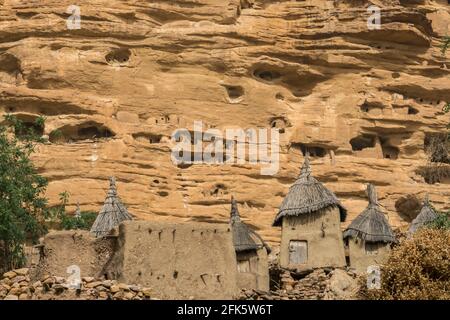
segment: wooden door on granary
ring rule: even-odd
[[[289,244],[289,262],[292,266],[293,265],[303,264],[307,262],[307,256],[308,252],[307,241],[293,240],[291,240]]]

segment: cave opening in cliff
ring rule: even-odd
[[[60,143],[73,142],[85,140],[93,140],[97,139],[110,138],[115,136],[115,133],[103,125],[99,123],[93,121],[89,121],[76,125],[66,125],[60,128],[53,130],[50,134],[49,138],[50,142],[55,143]]]
[[[296,143],[291,146],[295,148],[300,149],[300,150],[303,156],[306,156],[307,153],[311,157],[325,157],[328,153],[327,149],[324,148],[320,146],[307,144],[301,143]]]
[[[242,86],[224,85],[223,85],[225,88],[228,96],[230,100],[237,100],[241,98],[244,94],[244,90]]]
[[[366,148],[374,148],[376,143],[376,136],[374,135],[367,134],[363,134],[351,139],[350,142],[353,151],[360,151]]]
[[[394,160],[398,159],[399,152],[399,148],[390,144],[389,138],[384,137],[380,137],[381,148],[382,150],[383,158],[387,159],[391,159]]]
[[[14,118],[16,118],[20,123],[20,125],[15,126],[14,131],[16,137],[21,140],[28,138],[31,136],[37,137],[41,137],[44,133],[44,121],[39,121],[39,119],[45,120],[45,118],[40,117],[36,115],[26,114],[13,114]]]
[[[151,144],[156,144],[161,142],[162,136],[162,135],[147,133],[134,133],[136,134],[132,134],[133,138],[137,141],[145,143],[147,142]]]
[[[105,58],[108,64],[117,64],[121,65],[125,64],[130,61],[129,60],[131,55],[131,51],[129,49],[125,49],[121,48],[123,49],[115,49],[113,50],[105,56]]]
[[[257,78],[265,81],[270,82],[281,77],[281,75],[279,72],[275,71],[260,69],[256,69],[255,71],[254,69],[253,75]]]
[[[281,134],[285,133],[286,127],[288,127],[288,123],[286,119],[283,117],[276,117],[271,119],[270,120],[270,127],[274,129],[278,129],[278,132]]]
[[[414,115],[419,113],[419,111],[417,109],[410,106],[408,108],[408,114],[410,115]]]

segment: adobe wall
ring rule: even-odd
[[[284,268],[303,270],[327,267],[344,267],[346,264],[345,257],[344,246],[340,224],[340,214],[338,208],[330,208],[311,215],[305,215],[297,217],[287,217],[283,218],[280,251],[280,266]],[[294,265],[289,264],[289,244],[291,240],[307,241],[308,245],[307,260],[306,264]]]
[[[367,267],[371,265],[380,265],[386,262],[389,256],[390,252],[390,245],[388,244],[382,245],[377,249],[377,253],[372,255],[366,254],[365,245],[363,240],[355,241],[355,239],[349,239],[348,244],[349,244],[349,248],[350,266],[355,269],[357,273],[367,273]]]
[[[230,299],[237,294],[237,271],[236,256],[232,240],[232,234],[229,226],[222,224],[200,223],[178,223],[143,221],[126,221],[119,226],[118,249],[111,263],[107,268],[107,273],[117,277],[120,281],[148,286],[163,299]]]
[[[53,231],[46,235],[41,242],[40,256],[38,264],[34,273],[36,277],[40,277],[46,274],[62,277],[68,277],[67,269],[69,266],[76,265],[80,268],[80,277],[97,277],[101,276],[103,267],[113,254],[115,238],[96,239],[90,232],[82,230],[66,230],[64,231]]]
[[[268,257],[266,249],[264,247],[260,249],[252,252],[250,259],[250,264],[254,266],[254,272],[237,272],[237,284],[239,288],[244,289],[253,289],[265,291],[269,291],[269,286],[270,282],[269,273]],[[248,255],[248,253],[237,253],[237,255]]]

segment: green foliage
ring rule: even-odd
[[[445,36],[442,41],[441,50],[442,55],[444,56],[445,55],[447,50],[450,46],[450,36]]]
[[[429,223],[425,226],[433,229],[437,229],[450,230],[450,218],[449,216],[450,212],[442,212],[440,213],[439,213],[437,218]]]
[[[448,113],[450,110],[450,102],[446,103],[446,104],[443,108],[443,112],[446,113]]]
[[[80,217],[71,216],[67,215],[64,214],[61,218],[61,225],[62,229],[67,230],[79,229],[86,230],[90,230],[91,227],[95,220],[97,215],[95,212],[89,211],[85,211],[81,212]]]
[[[25,123],[17,118],[13,115],[7,114],[5,118],[7,125],[7,127],[12,128],[16,138],[21,141],[30,142],[34,144],[37,143],[41,143],[45,142],[41,137],[40,133],[44,127],[46,118],[41,116],[37,117],[33,123],[29,124],[30,123]]]
[[[23,245],[27,239],[36,242],[39,236],[45,232],[44,220],[48,215],[47,200],[43,195],[46,189],[47,183],[46,179],[38,174],[36,169],[30,160],[30,155],[34,152],[36,142],[39,142],[39,138],[35,136],[31,130],[25,129],[21,121],[12,116],[6,115],[6,124],[0,124],[0,269],[6,270],[19,267],[24,263]],[[11,133],[26,133],[19,137]]]
[[[49,135],[50,140],[54,141],[58,141],[63,139],[65,137],[60,129],[56,129],[52,131],[51,131]]]
[[[68,215],[66,212],[66,207],[70,196],[68,192],[66,191],[59,194],[60,198],[60,204],[52,209],[51,212],[52,219],[57,221],[62,229],[67,230],[81,229],[84,230],[90,230],[91,227],[96,218],[97,214],[91,211],[84,211],[80,213],[80,218],[73,215]]]

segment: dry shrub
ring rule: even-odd
[[[423,177],[426,183],[430,184],[439,183],[446,179],[450,177],[450,166],[446,164],[438,163],[434,163],[430,162],[428,165],[420,168],[416,171],[419,174]]]
[[[418,231],[410,238],[403,241],[393,249],[387,262],[381,269],[381,289],[377,290],[376,289],[368,290],[365,284],[362,284],[360,293],[363,298],[371,299],[396,300],[425,300],[450,299],[450,231],[424,228]]]
[[[450,157],[449,153],[450,147],[450,138],[449,134],[445,133],[434,133],[426,135],[424,143],[425,147],[425,150],[428,155],[429,161],[437,163],[445,163],[450,164]]]

